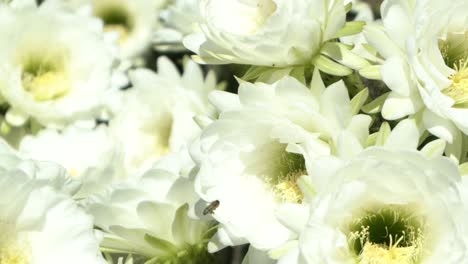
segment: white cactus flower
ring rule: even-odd
[[[323,43],[335,37],[336,33],[342,28],[345,22],[345,6],[342,0],[299,0],[293,1],[267,0],[244,1],[240,0],[201,0],[200,9],[202,20],[196,33],[190,35],[184,39],[184,45],[198,55],[197,57],[200,62],[211,64],[221,64],[232,63],[274,67],[294,66],[310,64],[313,58],[320,50]]]
[[[84,212],[68,195],[77,189],[67,178],[64,170],[53,164],[20,159],[10,151],[2,141],[0,160],[0,187],[3,191],[1,192],[0,217],[0,263],[11,264],[51,264],[68,263],[77,264],[81,263],[100,264],[106,263],[101,255],[99,248],[99,241],[93,229],[93,218]]]
[[[306,232],[308,221],[315,209],[314,207],[302,206],[295,204],[281,204],[277,210],[276,216],[280,222],[296,235],[296,236],[286,242],[278,247],[268,250],[260,250],[251,246],[247,255],[244,260],[244,264],[262,263],[295,264],[300,263],[300,236]],[[392,130],[386,130],[385,127],[375,134],[371,135],[367,141],[368,148],[372,148],[376,144],[390,151],[416,151],[418,146],[420,135],[415,120],[408,119],[401,122]],[[312,181],[317,182],[317,179],[328,179],[325,184],[316,189],[321,193],[321,190],[328,191],[331,185],[335,180],[334,172],[333,168],[349,160],[353,160],[362,153],[361,152],[351,156],[344,157],[322,156],[310,161],[311,171],[321,173],[315,173],[310,175]],[[445,146],[441,140],[437,140],[428,144],[422,148],[421,153],[428,157],[441,157]],[[370,138],[379,137],[378,142],[373,142]],[[314,204],[314,200],[312,200],[312,205]]]
[[[196,23],[202,20],[199,10],[199,0],[176,0],[171,2],[168,6],[161,10],[160,16],[161,24],[161,28],[156,33],[153,41],[157,50],[175,50],[186,49],[182,44],[183,37],[184,37],[194,32]]]
[[[208,263],[211,257],[206,250],[206,245],[209,239],[213,235],[214,221],[196,220],[189,218],[189,205],[193,205],[197,199],[189,173],[193,165],[186,149],[183,153],[173,153],[159,161],[139,179],[133,179],[114,186],[110,188],[108,194],[97,197],[87,205],[88,210],[95,216],[95,224],[104,231],[104,239],[101,245],[103,252],[129,254],[136,260],[166,263]]]
[[[346,156],[361,151],[368,134],[370,117],[352,114],[350,101],[344,84],[339,82],[325,88],[316,71],[312,87],[312,91],[292,77],[286,77],[272,85],[260,83],[241,83],[238,96],[223,92],[213,92],[210,96],[212,102],[220,111],[220,118],[205,128],[200,139],[192,146],[192,154],[200,169],[195,182],[197,192],[207,205],[215,200],[220,203],[212,216],[221,223],[217,234],[210,245],[210,250],[214,251],[226,246],[249,242],[257,248],[262,250],[277,247],[295,235],[276,219],[276,210],[281,204],[290,203],[300,205],[307,202],[309,193],[314,193],[314,188],[326,183],[326,179],[317,179],[310,181],[301,176],[310,174],[310,161],[322,155],[335,155]]]
[[[180,74],[174,64],[165,57],[160,57],[158,61],[158,72],[155,73],[147,69],[138,69],[131,72],[130,77],[133,87],[126,93],[121,109],[110,123],[110,129],[122,146],[125,156],[125,167],[129,173],[137,173],[147,170],[153,162],[171,151],[177,151],[197,137],[201,130],[192,118],[198,115],[214,116],[214,109],[208,101],[207,94],[216,88],[216,78],[212,71],[204,78],[201,68],[192,61],[187,60],[184,66],[184,73]]]
[[[54,162],[64,167],[67,171],[69,176],[81,182],[83,186],[77,195],[81,198],[93,193],[98,193],[103,190],[112,182],[126,178],[120,166],[122,158],[122,154],[111,134],[106,126],[99,126],[95,128],[81,127],[77,125],[68,127],[62,131],[58,131],[53,129],[45,129],[40,131],[35,135],[27,135],[21,141],[18,148],[19,153],[22,157],[39,160]]]
[[[468,7],[468,2],[462,0],[458,1],[433,1],[419,0],[410,2],[394,0],[388,0],[383,3],[381,8],[383,27],[374,25],[367,26],[364,32],[370,44],[376,48],[384,60],[380,73],[383,80],[391,90],[383,106],[382,113],[385,119],[394,120],[418,113],[422,113],[425,127],[433,134],[449,142],[449,153],[460,159],[463,136],[468,134],[467,104],[468,86],[468,17],[465,11]]]
[[[339,163],[329,163],[330,167],[323,171],[316,171],[317,175],[323,173],[329,175],[331,171],[335,180],[327,189],[318,194],[312,206],[312,214],[299,240],[300,258],[297,263],[402,263],[406,264],[421,263],[425,264],[448,263],[468,263],[467,245],[465,239],[466,222],[459,215],[459,210],[466,211],[467,204],[460,199],[459,186],[461,179],[456,164],[444,156],[428,157],[417,151],[391,150],[379,147],[373,147],[365,151],[350,161]]]
[[[69,0],[65,1],[61,0],[46,0],[45,5],[64,5],[80,14],[91,15],[102,20],[104,26],[104,30],[110,34],[115,36],[118,41],[119,47],[119,57],[124,60],[129,59],[133,59],[142,55],[149,47],[151,43],[151,39],[156,25],[158,14],[158,9],[164,0]]]
[[[98,20],[78,16],[55,9],[43,7],[39,8],[14,10],[4,6],[0,6],[0,34],[9,41],[2,41],[0,47],[0,94],[9,106],[6,118],[10,125],[17,126],[23,125],[29,118],[33,118],[43,125],[50,126],[62,126],[75,120],[95,117],[101,105],[102,94],[109,86],[109,79],[113,58],[108,52],[105,43],[102,38],[102,31]]]

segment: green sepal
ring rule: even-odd
[[[371,65],[367,60],[359,56],[352,52],[349,46],[338,42],[328,42],[321,48],[321,54],[323,54],[338,62],[343,65],[356,70],[368,67]]]
[[[369,96],[369,92],[368,88],[366,88],[362,90],[351,99],[352,116],[358,114],[360,110],[367,100]]]
[[[320,71],[333,75],[338,76],[345,76],[351,74],[353,71],[349,68],[338,63],[332,60],[324,55],[319,55],[314,58],[312,62]]]
[[[173,244],[166,240],[155,237],[145,233],[144,240],[148,243],[153,247],[162,250],[162,251],[175,254],[178,250],[178,248]]]
[[[362,21],[349,21],[351,22],[346,22],[344,26],[336,33],[335,38],[339,38],[352,35],[355,35],[361,32],[362,32],[363,28],[366,24],[366,22]]]
[[[381,112],[384,103],[389,94],[389,92],[387,92],[378,97],[369,103],[363,106],[361,109],[364,113],[369,114],[376,114]]]
[[[345,13],[347,13],[351,11],[352,7],[352,2],[351,2],[345,5]]]
[[[367,79],[374,80],[382,80],[382,78],[380,70],[381,66],[379,65],[370,65],[359,69],[359,74],[363,77]]]
[[[391,132],[391,128],[389,124],[387,122],[383,122],[385,123],[382,123],[379,129],[379,131],[372,134],[367,138],[366,145],[367,147],[374,146],[383,146],[385,143]]]
[[[466,162],[464,163],[459,165],[459,171],[461,176],[468,176],[468,162]]]
[[[268,71],[271,71],[272,69],[271,67],[255,66],[251,66],[240,78],[243,80],[248,81],[257,79],[260,75]]]

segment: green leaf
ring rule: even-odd
[[[189,206],[186,202],[185,204],[179,207],[176,212],[175,215],[174,221],[172,225],[172,230],[173,236],[177,244],[178,243],[182,243],[184,242],[186,237],[189,237],[189,235],[192,230],[190,230],[191,226],[190,224],[190,220],[188,216],[188,210]]]
[[[368,136],[367,140],[366,141],[366,147],[375,146],[378,134],[378,132],[377,132],[375,133],[374,133]]]
[[[260,82],[269,83],[273,83],[281,79],[286,76],[290,75],[290,74],[293,69],[293,67],[287,67],[283,68],[271,68],[263,72],[257,77],[256,81]]]
[[[427,144],[421,149],[421,153],[425,155],[426,157],[431,158],[439,156],[442,156],[446,146],[446,142],[444,140],[438,139],[433,141],[432,141]]]
[[[389,94],[389,92],[387,92],[378,97],[369,103],[365,105],[360,109],[367,114],[376,114],[381,112],[384,103]]]
[[[104,258],[108,264],[113,264],[113,260],[111,254],[107,252],[102,252],[102,253],[104,256]]]
[[[245,72],[245,74],[240,78],[247,81],[248,81],[256,79],[263,73],[271,69],[270,67],[252,66]]]
[[[461,176],[468,176],[468,162],[466,162],[464,163],[460,165],[459,164],[459,169]]]
[[[380,70],[381,65],[372,65],[359,69],[359,74],[363,77],[367,79],[376,80],[382,80],[382,78]]]
[[[383,122],[377,134],[375,145],[376,146],[383,146],[387,140],[391,132],[391,128],[389,124],[387,122]]]
[[[133,258],[134,257],[130,254],[129,254],[126,259],[124,264],[133,264],[134,263]]]
[[[345,37],[346,36],[354,35],[359,33],[362,32],[363,28],[366,24],[366,22],[362,21],[349,21],[351,22],[346,22],[343,28],[340,29],[335,36],[335,38]]]
[[[305,68],[303,67],[296,67],[290,72],[290,76],[294,77],[296,79],[305,85],[306,85],[305,70]]]
[[[159,249],[166,252],[175,253],[178,251],[178,248],[173,244],[166,240],[155,237],[145,233],[144,240],[148,243],[153,247]]]
[[[157,264],[159,261],[159,257],[155,257],[150,259],[147,261],[143,263],[145,264]]]
[[[350,10],[351,12],[352,6],[352,2],[351,2],[345,5],[345,11],[347,14]]]
[[[0,126],[0,132],[2,135],[6,135],[10,133],[11,132],[11,128],[12,128],[8,123],[6,120],[2,120]]]
[[[340,64],[323,55],[319,55],[313,59],[313,64],[321,71],[332,75],[341,76],[345,76],[350,74],[353,72],[351,69]]]
[[[361,90],[357,95],[353,97],[351,101],[352,115],[354,115],[358,114],[360,110],[367,100],[369,96],[369,93],[368,88],[364,88],[366,89]]]
[[[321,53],[346,66],[350,68],[358,70],[359,69],[369,67],[371,64],[365,59],[359,56],[352,52],[348,46],[338,42],[328,42],[321,48]]]

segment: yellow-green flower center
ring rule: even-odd
[[[161,111],[158,116],[154,116],[149,120],[137,128],[140,134],[144,137],[144,141],[147,142],[147,146],[143,149],[138,149],[138,153],[135,153],[135,155],[129,155],[132,157],[129,161],[132,167],[139,167],[145,164],[148,158],[152,158],[157,159],[165,155],[170,152],[171,148],[170,141],[172,133],[172,129],[174,121],[173,118],[172,113],[166,112]]]
[[[70,80],[64,66],[64,62],[62,57],[35,55],[37,56],[32,56],[20,63],[22,66],[22,80],[23,88],[33,96],[36,101],[46,101],[60,98],[68,92],[70,87]]]
[[[468,108],[468,59],[458,66],[455,66],[455,73],[449,77],[452,83],[449,87],[443,90],[444,94],[449,96],[455,100],[455,107]]]
[[[302,176],[307,174],[304,157],[300,154],[288,152],[285,144],[276,144],[275,150],[272,154],[272,159],[269,165],[272,166],[270,173],[263,175],[266,182],[274,193],[276,198],[280,202],[288,202],[299,203],[303,200],[304,196],[297,183],[297,180]]]
[[[385,206],[387,207],[366,211],[363,215],[352,222],[349,228],[348,238],[350,249],[355,253],[358,264],[413,264],[417,263],[421,257],[424,240],[423,230],[424,228],[423,219],[417,217],[410,212],[411,208],[407,208],[400,206]]]
[[[449,77],[453,84],[443,90],[444,94],[452,98],[455,102],[454,107],[468,108],[468,31],[463,33],[450,33],[446,40],[438,42],[443,57],[447,66],[451,68],[456,72]]]
[[[14,244],[12,245],[3,245],[1,249],[0,250],[0,263],[3,264],[29,264],[30,262],[30,250],[24,245],[18,244]]]
[[[171,113],[162,113],[158,119],[150,126],[149,130],[150,134],[154,134],[154,149],[153,147],[154,152],[158,157],[167,154],[170,150],[170,140],[172,132],[172,128],[174,120]]]
[[[31,257],[31,249],[29,243],[25,240],[17,239],[14,233],[14,229],[10,225],[0,224],[0,264],[29,264]]]
[[[114,32],[118,33],[119,37],[119,44],[121,45],[126,42],[133,29],[134,25],[134,21],[125,6],[116,5],[111,1],[107,1],[100,4],[96,7],[95,15],[103,20],[104,24],[104,30],[108,32]]]

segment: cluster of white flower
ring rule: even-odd
[[[379,9],[357,0],[0,0],[0,199],[0,264],[114,264],[201,264],[232,263],[225,247],[234,247],[244,264],[468,264],[468,2],[464,0],[383,0]]]

